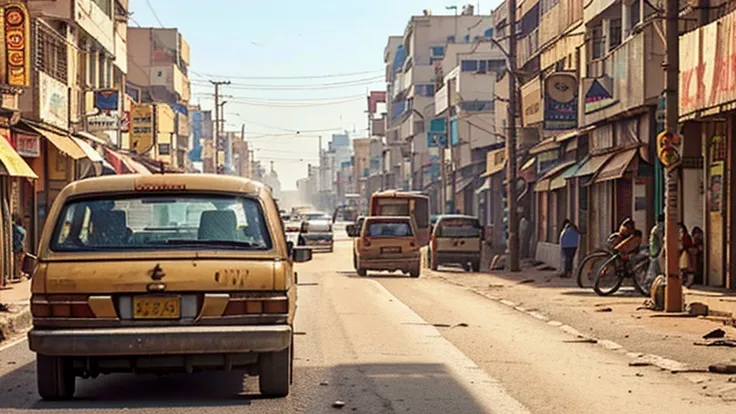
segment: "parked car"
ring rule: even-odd
[[[476,272],[480,271],[481,252],[484,236],[484,231],[477,217],[462,215],[441,215],[434,226],[430,244],[430,268],[436,271],[439,265],[450,264],[461,265],[467,271],[471,270]]]
[[[279,216],[269,191],[261,184],[234,176],[177,174],[144,176],[124,175],[88,179],[70,184],[59,193],[49,213],[39,246],[38,259],[30,255],[23,268],[34,274],[31,303],[33,327],[28,336],[30,349],[36,353],[36,373],[40,397],[48,400],[73,398],[76,378],[123,372],[145,373],[190,372],[207,369],[248,370],[258,374],[261,393],[267,396],[284,397],[290,392],[293,361],[293,324],[296,307],[296,287],[294,263],[311,260],[311,250],[296,247],[286,241]]]
[[[364,221],[359,233],[357,233],[355,227],[351,227],[349,235],[357,238],[356,256],[355,260],[356,272],[361,276],[366,276],[368,271],[401,271],[415,278],[420,276],[421,267],[420,260],[420,247],[417,240],[416,225],[411,217],[369,216]]]

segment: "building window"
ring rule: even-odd
[[[453,35],[449,35],[451,36],[447,36],[446,41],[447,39],[447,43],[455,43],[455,36]]]
[[[641,16],[640,15],[640,0],[634,0],[631,6],[630,11],[630,18],[631,26],[633,27],[637,25],[640,21]]]
[[[461,63],[461,71],[464,72],[474,72],[478,71],[478,61],[476,60],[462,60]]]
[[[435,93],[435,85],[431,84],[421,84],[415,86],[415,94],[417,95],[429,97],[433,97]]]
[[[480,60],[478,63],[478,72],[482,73],[486,73],[488,68],[488,61],[484,60]]]
[[[96,76],[98,69],[98,63],[97,54],[92,51],[88,51],[88,60],[89,64],[88,71],[88,85],[92,88],[97,88]]]
[[[613,50],[616,47],[621,44],[622,40],[622,24],[621,19],[614,19],[610,21],[609,36],[610,40],[608,50],[609,51]]]
[[[443,46],[432,46],[431,49],[431,56],[434,57],[444,57],[445,53],[445,47]]]
[[[489,60],[488,63],[488,70],[489,72],[500,73],[504,71],[505,70],[505,66],[506,64],[504,60]]]
[[[53,29],[40,21],[34,21],[36,36],[36,59],[35,64],[37,68],[57,80],[66,84],[68,83],[68,76],[67,47],[65,39],[57,32]]]
[[[592,59],[599,59],[603,57],[603,45],[602,26],[597,26],[592,29],[591,34],[591,39]]]
[[[106,58],[104,53],[98,53],[98,72],[99,70],[98,78],[98,83],[97,88],[107,88],[106,81],[107,78],[106,73],[107,68],[106,65]]]

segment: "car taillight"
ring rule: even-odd
[[[370,239],[366,238],[364,238],[364,244],[367,248],[368,247],[371,245]]]
[[[49,296],[34,296],[31,301],[31,312],[33,317],[40,318],[97,318],[88,303],[88,297],[83,295],[51,295]]]
[[[223,316],[256,315],[263,314],[284,314],[288,313],[289,307],[288,298],[284,297],[272,298],[249,298],[231,297],[223,313]]]

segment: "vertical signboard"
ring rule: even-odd
[[[154,120],[154,109],[152,104],[133,104],[130,116],[130,147],[132,151],[139,154],[146,153],[151,150],[154,144],[155,127]]]
[[[564,130],[573,129],[577,127],[578,104],[577,79],[573,73],[558,72],[550,74],[545,80],[544,101],[544,130]]]
[[[2,57],[4,61],[0,67],[0,83],[18,87],[26,87],[30,86],[30,61],[31,57],[30,30],[30,23],[29,14],[26,7],[23,3],[18,2],[8,4],[2,7],[2,23],[3,37],[5,41],[5,49]]]

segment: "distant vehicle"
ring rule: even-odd
[[[359,276],[366,276],[368,271],[395,271],[399,270],[415,278],[420,276],[421,269],[420,248],[416,238],[416,227],[414,221],[411,217],[369,216],[364,221],[359,232],[355,229],[355,225],[350,225],[349,235],[357,238],[354,261],[355,270]]]
[[[300,216],[303,221],[307,221],[324,220],[332,221],[332,216],[329,215],[323,212],[312,211],[310,212],[302,213]]]
[[[405,192],[393,190],[375,193],[371,197],[369,216],[408,216],[413,218],[416,226],[416,237],[420,246],[424,246],[428,245],[430,236],[430,218],[429,197],[419,192]]]
[[[302,222],[300,236],[304,241],[307,247],[311,247],[313,251],[333,252],[334,248],[334,238],[333,225],[330,219],[324,219],[324,216],[316,219]]]

